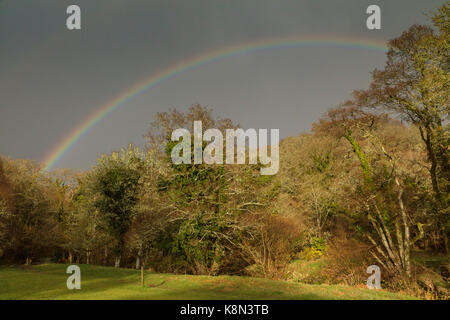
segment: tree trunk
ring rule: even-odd
[[[139,269],[141,265],[141,261],[142,249],[142,245],[141,243],[139,250],[137,254],[136,261],[136,269]]]
[[[109,247],[105,246],[104,253],[104,265],[107,265],[108,263],[108,248]]]
[[[409,278],[411,274],[410,269],[410,245],[411,247],[410,233],[407,215],[402,198],[403,193],[403,189],[397,176],[395,176],[395,181],[397,188],[397,203],[401,214],[390,216],[394,224],[394,228],[396,239],[396,244],[393,240],[390,230],[386,224],[377,204],[376,195],[372,195],[373,207],[375,215],[370,214],[370,206],[367,205],[369,220],[379,237],[381,244],[376,243],[374,239],[369,235],[367,236],[378,252],[384,259],[386,264],[382,263],[382,259],[374,252],[370,252],[376,259],[376,260],[395,273],[405,273]],[[373,191],[372,184],[372,175],[371,168],[365,154],[361,149],[358,143],[352,138],[350,129],[344,137],[349,141],[358,157],[365,177],[365,183],[372,187],[369,189]],[[427,129],[427,137],[424,136],[423,129],[419,127],[422,139],[427,142],[427,146],[432,164],[436,162],[430,142],[430,135]],[[387,153],[381,144],[382,150],[392,164],[393,171],[395,166],[391,156]],[[433,181],[433,186],[438,193],[439,191],[436,179],[436,186]]]
[[[140,258],[138,255],[136,258],[136,269],[139,269],[141,267],[141,263]]]
[[[432,143],[431,138],[432,140],[432,134],[431,129],[425,127],[426,131],[426,136],[424,133],[423,128],[419,126],[421,137],[424,142],[426,146],[428,157],[431,164],[430,170],[429,170],[432,183],[433,190],[435,194],[436,201],[440,203],[441,196],[440,198],[441,191],[440,193],[436,169],[437,171],[437,161],[435,153],[433,149]]]
[[[404,206],[402,198],[403,193],[403,189],[399,182],[398,178],[396,176],[395,178],[395,182],[398,188],[399,188],[397,196],[398,202],[403,223],[404,231],[404,253],[403,251],[404,256],[402,258],[404,266],[404,269],[408,277],[412,276],[411,275],[410,270],[410,234],[407,216]]]
[[[431,166],[429,170],[436,203],[434,208],[436,215],[438,218],[437,225],[441,232],[444,243],[445,249],[448,256],[450,254],[448,240],[448,236],[446,232],[445,226],[445,222],[442,224],[440,210],[443,204],[443,196],[441,192],[439,184],[437,171],[438,167],[438,161],[435,150],[433,148],[433,140],[432,142],[433,134],[432,130],[428,127],[425,128],[426,132],[425,136],[424,129],[419,125],[419,129],[421,136],[422,140],[425,142],[429,161],[431,162]],[[444,155],[444,158],[441,164],[444,163],[444,168],[440,168],[445,172],[448,167],[448,157]]]

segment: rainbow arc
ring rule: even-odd
[[[44,159],[45,171],[51,170],[54,166],[73,145],[94,126],[105,118],[115,110],[136,96],[150,89],[156,85],[168,79],[181,73],[202,65],[242,54],[247,54],[264,50],[270,50],[286,48],[317,47],[333,47],[375,51],[385,53],[388,49],[383,42],[374,40],[349,37],[323,36],[306,36],[301,37],[293,37],[269,39],[224,47],[219,49],[207,52],[186,60],[183,60],[157,73],[153,74],[132,86],[128,88],[100,106],[89,116],[76,127],[53,148]]]

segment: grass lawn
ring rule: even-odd
[[[145,287],[140,287],[140,273],[136,270],[87,265],[79,265],[81,269],[81,290],[68,290],[66,286],[67,279],[70,275],[66,273],[67,265],[57,264],[45,264],[29,267],[0,267],[0,299],[56,299],[60,300],[73,299],[172,299],[176,300],[181,299],[209,300],[220,299],[246,299],[250,300],[263,299],[411,299],[411,297],[396,294],[381,290],[376,291],[367,289],[342,286],[318,285],[312,285],[255,278],[232,276],[200,276],[148,273],[145,277]]]

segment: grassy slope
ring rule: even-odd
[[[380,290],[376,291],[363,288],[356,288],[341,286],[311,285],[244,277],[220,276],[216,277],[147,273],[144,288],[139,285],[139,271],[87,265],[81,265],[81,290],[67,290],[66,281],[69,275],[65,273],[67,265],[47,264],[27,268],[23,267],[10,268],[6,267],[0,267],[0,299],[162,299],[202,299],[206,300],[221,299],[409,299],[407,297]]]

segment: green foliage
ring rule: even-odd
[[[175,237],[172,249],[174,253],[182,255],[188,262],[200,264],[204,270],[208,270],[208,273],[216,273],[226,255],[226,251],[237,243],[238,235],[234,233],[233,227],[234,223],[233,218],[223,212],[212,216],[205,216],[202,214],[196,215],[191,218],[184,220],[181,224]]]
[[[122,150],[121,153],[113,153],[110,157],[104,156],[100,159],[98,164],[87,177],[90,187],[86,189],[87,195],[94,198],[93,205],[98,211],[105,224],[106,229],[111,236],[119,243],[116,249],[117,254],[122,254],[124,243],[123,237],[128,230],[135,215],[139,192],[139,185],[144,163],[144,161],[138,149],[134,149],[130,146],[127,150]]]
[[[345,135],[344,137],[347,139],[352,146],[354,151],[358,158],[360,162],[361,168],[365,179],[367,183],[371,183],[372,179],[372,175],[369,163],[368,162],[365,154],[361,149],[359,145],[354,139],[352,136],[352,131],[349,129]]]
[[[303,249],[300,253],[300,258],[308,261],[312,260],[316,260],[323,256],[323,252],[313,247]]]
[[[324,238],[319,237],[315,237],[310,240],[311,246],[311,248],[313,248],[319,251],[324,252],[326,251],[326,242]]]
[[[326,253],[327,247],[325,239],[321,237],[312,237],[309,241],[309,245],[300,252],[300,258],[304,259],[305,260],[314,260],[318,259],[324,255]]]
[[[330,166],[331,162],[331,153],[332,152],[328,151],[323,153],[315,152],[311,153],[310,156],[313,163],[312,168],[311,166],[312,171],[323,173]]]
[[[122,237],[129,228],[137,201],[137,189],[140,176],[138,172],[132,170],[125,167],[108,168],[104,173],[98,176],[95,187],[99,195],[95,205],[99,211],[103,213],[105,219],[112,234],[117,237]]]
[[[161,246],[167,248],[170,244],[170,254],[175,255],[176,259],[186,260],[197,272],[215,272],[225,256],[227,248],[232,247],[235,241],[233,216],[223,211],[222,207],[226,204],[226,192],[228,188],[226,177],[227,173],[224,166],[216,165],[173,164],[170,157],[172,149],[176,144],[169,140],[166,145],[166,160],[169,164],[170,169],[169,174],[160,177],[158,181],[158,191],[168,197],[169,202],[175,205],[178,211],[183,212],[176,223],[171,224],[166,231],[172,230],[162,238]]]
[[[158,184],[159,190],[165,192],[173,202],[182,207],[189,206],[193,204],[199,208],[217,211],[221,204],[225,203],[225,191],[227,186],[224,167],[220,165],[172,164],[170,155],[173,148],[176,144],[168,140],[166,147],[166,159],[170,164],[173,173],[167,177],[160,177]]]

